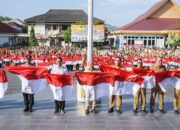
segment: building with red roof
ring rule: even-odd
[[[130,23],[124,26],[119,28],[118,30],[111,32],[112,35],[111,38],[112,43],[113,41],[114,47],[120,48],[126,45],[141,45],[147,47],[159,47],[163,48],[166,47],[166,41],[168,34],[175,33],[180,34],[180,7],[173,1],[175,0],[162,0],[156,4],[152,7],[149,10],[138,17],[133,21]]]

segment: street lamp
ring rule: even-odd
[[[88,66],[91,62],[92,64],[93,53],[92,55],[93,51],[93,0],[88,0],[88,38],[87,53],[87,64]]]

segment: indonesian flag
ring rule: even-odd
[[[86,98],[87,101],[91,101],[96,100],[102,97],[108,96],[108,98],[111,94],[113,89],[112,89],[114,85],[114,77],[113,75],[109,73],[95,72],[76,72],[75,75],[78,81],[79,85],[83,88],[85,92]]]
[[[156,84],[155,79],[155,72],[152,70],[150,70],[142,68],[133,68],[132,72],[134,72],[136,74],[140,75],[144,80],[143,84],[145,84],[140,87],[142,88],[146,88],[153,89],[151,88],[155,87]]]
[[[0,70],[0,98],[3,98],[8,88],[8,80],[6,74],[4,70]]]
[[[177,89],[178,90],[180,90],[180,71],[162,71],[164,72],[160,72],[156,73],[156,81],[164,93],[165,91],[166,93],[166,88],[169,87],[173,87]]]
[[[7,71],[8,71],[14,74],[18,74],[17,75],[20,79],[22,83],[22,92],[24,93],[31,94],[35,94],[41,91],[45,88],[46,88],[47,84],[47,82],[45,78],[44,79],[44,74],[47,74],[48,72],[48,70],[44,68],[29,67],[21,66],[9,66],[11,67],[6,67]]]
[[[48,69],[48,71],[51,67],[52,69],[53,63],[54,62],[45,62],[43,63],[37,63],[38,68],[39,67],[43,67]]]
[[[113,91],[113,95],[117,95],[119,96],[129,94],[133,94],[134,96],[143,84],[144,80],[141,76],[140,76],[131,72],[130,72],[123,70],[118,69],[107,66],[100,66],[100,70],[104,72],[108,72],[113,74],[115,78],[115,86]]]
[[[53,74],[49,74],[45,76],[46,79],[53,93],[54,99],[60,101],[67,101],[72,100],[73,90],[73,77],[70,75],[61,75]]]

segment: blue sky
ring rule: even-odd
[[[14,18],[18,18],[23,20],[30,17],[37,15],[42,14],[46,12],[50,9],[82,9],[87,12],[87,4],[88,0],[0,0],[0,15],[4,16],[8,16]],[[104,20],[109,24],[114,25],[119,27],[128,23],[147,10],[153,5],[159,1],[161,0],[94,0],[94,16],[95,16]],[[179,5],[180,5],[180,0],[173,0]]]

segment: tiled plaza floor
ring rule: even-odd
[[[132,112],[133,104],[133,96],[124,96],[123,101],[122,114],[112,113],[114,114],[107,114],[108,105],[107,98],[102,99],[97,108],[98,112],[95,116],[92,112],[88,117],[84,113],[84,104],[76,102],[76,91],[74,97],[74,101],[66,103],[66,113],[63,115],[60,114],[55,116],[54,112],[54,106],[53,97],[51,92],[49,88],[48,88],[39,94],[35,96],[35,104],[33,113],[23,113],[23,101],[21,92],[20,82],[18,78],[13,75],[8,73],[9,83],[9,87],[8,94],[4,98],[0,100],[0,130],[180,130],[180,115],[175,115],[173,112],[173,93],[171,92],[166,93],[165,98],[165,106],[166,114],[159,113],[158,109],[158,105],[156,102],[156,108],[154,113],[152,115],[149,111],[149,97],[150,95],[148,91],[147,98],[147,108],[148,114],[144,114],[140,112],[136,115]]]

